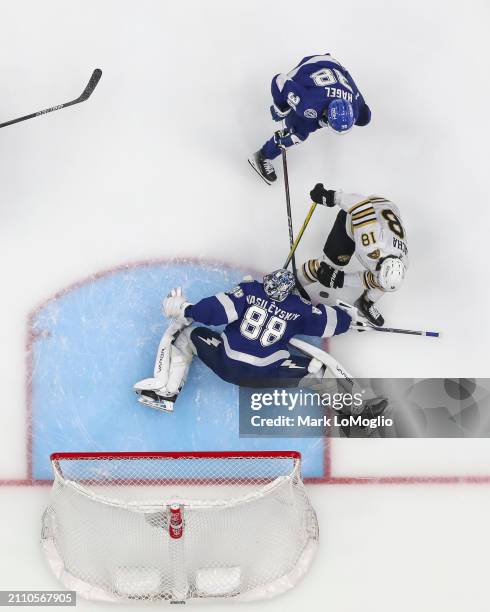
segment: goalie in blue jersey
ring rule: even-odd
[[[282,147],[286,148],[304,141],[313,132],[323,127],[328,127],[338,134],[346,134],[354,125],[365,126],[370,122],[371,112],[351,75],[337,60],[328,53],[304,57],[295,68],[286,74],[278,74],[272,79],[271,88],[273,104],[270,108],[273,121],[285,121],[285,129],[277,132],[248,161],[268,185],[277,179],[272,160],[279,156]]]
[[[192,359],[196,355],[223,380],[238,385],[253,381],[255,387],[258,381],[301,379],[307,376],[322,378],[326,368],[320,359],[323,351],[302,341],[304,355],[291,355],[287,344],[298,334],[327,338],[347,332],[356,315],[356,309],[349,312],[341,308],[322,305],[314,306],[296,293],[294,276],[291,272],[281,269],[266,275],[262,282],[246,279],[230,291],[207,297],[192,305],[187,301],[180,288],[173,289],[163,302],[163,312],[171,320],[158,348],[153,377],[138,382],[134,387],[140,402],[160,410],[171,411],[187,376]],[[211,329],[207,325],[227,327],[221,332]]]

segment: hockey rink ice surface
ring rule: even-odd
[[[288,154],[294,224],[298,229],[310,205],[308,193],[316,182],[348,191],[386,195],[400,207],[408,235],[410,266],[404,288],[380,302],[389,326],[441,330],[441,339],[375,334],[334,338],[329,349],[348,370],[361,377],[488,377],[488,272],[488,114],[489,78],[481,59],[488,57],[486,1],[454,2],[310,2],[305,8],[289,1],[279,5],[251,2],[84,1],[37,3],[23,0],[3,6],[0,28],[0,121],[71,99],[81,92],[94,67],[104,70],[101,81],[88,103],[0,130],[2,282],[2,345],[0,369],[4,397],[0,420],[0,590],[59,589],[40,548],[40,521],[50,490],[50,451],[110,451],[296,449],[303,453],[303,474],[320,523],[320,549],[311,570],[300,585],[279,599],[238,607],[257,610],[327,610],[331,612],[488,611],[487,558],[490,547],[490,443],[484,439],[397,440],[239,439],[236,389],[221,381],[195,360],[174,414],[160,414],[138,405],[130,385],[152,372],[155,351],[165,324],[159,303],[170,287],[181,283],[190,301],[233,286],[247,273],[259,274],[279,267],[287,254],[288,240],[280,160],[277,184],[268,188],[251,171],[245,159],[271,135],[269,84],[273,74],[291,69],[305,54],[329,51],[349,68],[373,112],[372,124],[338,139],[323,129]],[[318,255],[337,212],[318,207],[298,251],[298,262]],[[467,126],[454,115],[459,101],[472,107]],[[78,600],[79,610],[110,610],[114,605]],[[134,610],[163,604],[133,604]],[[230,606],[207,604],[209,611]]]

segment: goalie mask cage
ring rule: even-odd
[[[291,451],[258,452],[120,453],[56,453],[51,456],[54,478],[50,502],[43,516],[42,537],[43,548],[53,571],[64,586],[89,599],[112,601],[145,600],[166,600],[172,602],[209,598],[252,600],[271,597],[292,588],[308,570],[318,544],[318,528],[316,516],[307,496],[300,474],[301,454]]]

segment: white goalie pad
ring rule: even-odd
[[[377,396],[373,389],[361,387],[358,381],[333,357],[325,351],[302,340],[293,338],[289,342],[289,344],[308,356],[312,357],[313,369],[320,361],[334,377],[341,388],[348,393],[363,393],[363,402],[358,406],[350,406],[348,410],[348,414],[362,414],[367,407],[372,411],[382,413],[386,406],[386,398]],[[325,373],[323,378],[333,378]],[[310,372],[313,371],[310,364]]]
[[[175,399],[175,394],[169,393],[165,387],[162,387],[162,380],[155,378],[148,378],[138,382],[132,387],[138,396],[138,402],[144,405],[160,411],[172,412]],[[149,391],[154,392],[151,394],[145,394],[144,391]]]
[[[160,341],[155,361],[154,372],[154,378],[158,379],[162,382],[161,387],[165,387],[168,381],[170,368],[171,346],[177,335],[185,325],[184,323],[179,323],[174,321],[169,324]]]
[[[148,378],[140,381],[135,384],[133,388],[136,392],[143,391],[154,391],[156,392],[164,387],[164,384],[162,384],[162,380],[157,378]]]
[[[313,363],[311,365],[314,369],[318,361],[325,366],[334,378],[344,379],[348,382],[353,385],[355,384],[355,379],[337,360],[325,351],[305,341],[293,337],[289,342],[289,344],[304,354],[312,358]]]
[[[180,332],[175,339],[170,348],[170,355],[168,376],[166,386],[166,392],[169,394],[178,394],[186,380],[190,365],[194,355],[192,343],[190,339],[191,328],[188,327]]]
[[[182,325],[172,323],[166,330],[160,342],[155,365],[155,377],[144,379],[136,383],[133,387],[138,396],[138,402],[144,405],[160,411],[172,412],[177,397],[186,380],[189,368],[194,354],[192,342],[190,338],[190,328],[182,330]]]

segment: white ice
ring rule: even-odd
[[[0,122],[78,96],[94,67],[105,71],[93,98],[85,104],[0,130],[0,155],[2,274],[0,373],[4,397],[0,418],[0,479],[21,478],[25,475],[25,331],[28,312],[69,283],[126,262],[163,257],[204,257],[263,270],[279,267],[289,247],[282,184],[267,188],[250,170],[245,159],[271,134],[269,84],[272,74],[292,68],[305,54],[330,51],[350,68],[373,111],[373,123],[342,138],[320,132],[288,155],[295,224],[298,228],[309,206],[308,191],[318,181],[345,190],[386,195],[400,206],[408,232],[411,265],[405,287],[382,301],[389,325],[441,330],[441,340],[385,335],[351,336],[332,341],[332,352],[354,372],[361,376],[460,377],[488,376],[489,310],[487,239],[490,216],[488,205],[488,3],[483,0],[387,2],[259,2],[123,0],[19,1],[3,4],[0,25]],[[488,485],[345,485],[309,487],[321,523],[321,552],[308,578],[288,596],[253,609],[296,610],[301,606],[347,612],[488,610],[487,563],[490,492]],[[486,440],[336,441],[332,453],[334,476],[490,475],[490,446]],[[0,487],[0,589],[54,589],[58,586],[42,558],[39,543],[40,516],[48,495],[48,487]],[[300,248],[299,261],[319,254],[335,211],[318,210]],[[79,610],[102,610],[110,606],[79,602]]]

